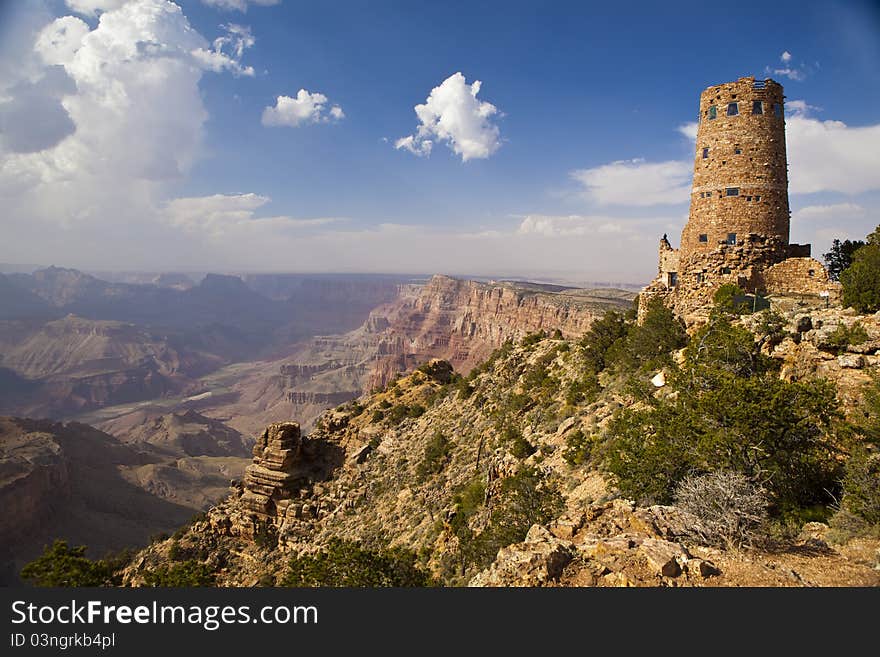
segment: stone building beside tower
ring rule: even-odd
[[[701,95],[689,216],[678,249],[672,248],[665,234],[659,243],[659,275],[640,294],[640,314],[650,298],[660,297],[686,319],[694,312],[711,304],[715,291],[723,284],[734,283],[749,294],[814,297],[836,297],[839,293],[838,285],[830,280],[824,266],[810,256],[810,245],[790,244],[789,239],[790,217],[788,190],[783,87],[778,82],[747,77],[736,81],[709,87]]]

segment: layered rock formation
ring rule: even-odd
[[[280,503],[288,501],[292,496],[298,477],[295,467],[302,447],[302,440],[299,424],[292,422],[271,424],[257,441],[253,449],[254,458],[252,464],[247,467],[244,482],[244,492],[241,499],[242,506],[264,520],[278,515]]]
[[[297,418],[306,429],[322,411],[380,387],[400,374],[434,358],[446,359],[464,374],[504,342],[537,331],[560,331],[569,338],[581,335],[606,309],[627,309],[634,295],[621,290],[592,290],[509,282],[485,283],[436,275],[425,286],[404,285],[397,300],[374,309],[361,327],[343,335],[319,336],[298,347],[293,355],[263,364],[239,375],[231,385],[236,399],[218,404],[205,403],[202,412],[229,419],[233,427],[246,432],[257,432],[269,422]]]

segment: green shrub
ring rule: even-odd
[[[398,547],[375,550],[368,549],[356,542],[333,537],[324,549],[314,554],[301,555],[292,559],[281,585],[292,587],[425,587],[435,585],[430,575],[418,567],[416,554],[410,550]]]
[[[624,339],[627,333],[627,324],[623,314],[614,310],[607,310],[600,319],[594,321],[582,338],[580,343],[584,350],[588,370],[594,374],[600,372],[605,368],[607,355],[612,346],[617,342]]]
[[[640,500],[667,503],[672,500],[676,484],[691,471],[733,470],[765,485],[777,510],[830,502],[829,491],[835,491],[840,468],[836,456],[836,424],[840,417],[834,386],[822,380],[787,383],[776,376],[773,363],[757,351],[752,335],[716,314],[707,326],[696,333],[686,351],[683,371],[672,376],[669,384],[678,395],[654,401],[648,408],[624,408],[615,415],[608,427],[603,464],[615,476],[624,495]]]
[[[520,434],[514,437],[510,444],[509,451],[515,457],[521,460],[527,458],[536,452],[537,448]]]
[[[573,406],[585,402],[594,401],[601,389],[598,379],[595,373],[588,373],[579,379],[570,382],[566,389],[565,398],[565,403]]]
[[[767,309],[762,311],[758,314],[759,320],[756,326],[756,329],[763,341],[773,345],[780,343],[787,335],[785,318],[777,312]]]
[[[376,423],[381,422],[384,418],[385,415],[383,411],[378,409],[374,409],[371,416],[371,422]]]
[[[522,541],[533,524],[546,524],[560,513],[564,505],[561,496],[535,468],[523,467],[514,475],[501,480],[497,494],[497,498],[493,500],[488,526],[474,537],[473,559],[479,568],[487,567],[495,558],[500,548]]]
[[[606,354],[606,365],[612,365],[626,372],[647,371],[659,369],[672,363],[671,352],[687,345],[687,334],[683,323],[658,297],[650,300],[641,324],[629,324],[626,337],[615,342]]]
[[[565,447],[562,453],[563,458],[570,466],[582,465],[589,461],[591,450],[591,443],[589,438],[580,429],[567,434],[565,438]]]
[[[442,432],[438,430],[426,445],[422,460],[417,467],[416,472],[418,478],[421,482],[429,476],[440,472],[445,466],[448,461],[454,447],[451,441],[448,440]]]
[[[398,405],[391,408],[386,417],[393,425],[397,425],[408,416],[409,408],[405,405]]]
[[[160,566],[144,573],[145,585],[149,587],[172,587],[176,588],[195,587],[210,587],[215,585],[215,575],[209,566],[196,560],[189,560],[176,563],[169,566]]]
[[[542,330],[537,332],[528,334],[520,340],[520,345],[527,348],[535,345],[547,337],[547,335],[545,331]]]
[[[476,387],[470,383],[467,379],[462,378],[456,382],[456,387],[458,398],[461,400],[465,400],[469,398],[473,393]]]
[[[745,293],[738,285],[731,283],[727,283],[720,286],[716,291],[713,297],[713,302],[716,308],[728,313],[737,314],[745,314],[749,313],[751,309],[749,304],[744,302]]]
[[[443,384],[447,384],[453,379],[454,373],[453,367],[449,362],[442,360],[434,360],[420,366],[416,369],[424,374],[430,379]]]
[[[845,475],[843,481],[843,494],[841,502],[841,507],[848,512],[861,519],[870,525],[880,525],[880,454],[872,454],[868,450],[862,449],[855,452],[848,460],[845,467]]]
[[[264,521],[258,521],[255,526],[254,541],[258,547],[269,550],[277,549],[278,543],[277,529],[272,523]]]
[[[868,340],[870,337],[860,322],[855,322],[852,326],[848,327],[841,321],[834,331],[828,336],[827,340],[830,345],[840,350],[845,350],[848,346],[852,346],[862,344]]]
[[[852,264],[840,274],[840,281],[842,285],[842,300],[844,305],[852,307],[861,313],[873,313],[880,310],[880,243],[872,243],[870,235],[869,243],[854,252]]]
[[[847,239],[841,242],[839,239],[834,239],[832,245],[831,250],[823,255],[829,276],[831,280],[838,281],[842,272],[851,266],[853,260],[853,256],[858,249],[865,245],[865,241]]]
[[[86,546],[69,547],[65,540],[55,540],[52,546],[47,546],[41,556],[24,566],[21,572],[21,578],[38,587],[92,587],[118,584],[114,576],[115,570],[121,568],[127,559],[114,559],[93,561],[85,557]]]

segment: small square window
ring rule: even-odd
[[[778,117],[782,117],[783,115],[783,110],[782,105],[778,103],[774,103],[773,107],[775,116]]]
[[[700,234],[698,240],[699,238],[699,242],[704,242],[702,243],[708,242],[708,239],[707,234]]]
[[[707,159],[709,154],[709,149],[708,147],[704,147],[702,150],[702,157],[703,159]]]
[[[731,269],[728,267],[722,267],[721,273],[724,274],[731,274]]]
[[[734,152],[736,155],[742,154],[742,152],[741,148],[736,148],[735,147]]]
[[[738,103],[734,102],[728,104],[727,109],[727,116],[735,116],[739,114],[738,107]]]
[[[738,196],[739,194],[739,189],[737,188],[726,188],[725,192],[727,197],[728,196]]]
[[[754,197],[754,199],[757,203],[758,202],[761,200],[761,196],[759,195],[758,195]]]
[[[810,277],[814,277],[815,275],[815,271],[814,269],[810,269],[809,271],[808,269],[808,276]]]
[[[752,196],[746,196],[746,201],[748,202],[752,201]]]
[[[763,102],[759,100],[753,101],[752,112],[753,115],[763,115]]]
[[[726,243],[730,245],[734,245],[737,243],[736,234],[737,233],[728,233]]]
[[[708,108],[708,117],[711,121],[711,119],[716,119],[717,117],[717,109],[715,105],[713,105]]]

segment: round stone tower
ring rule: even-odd
[[[702,92],[689,217],[683,230],[679,249],[673,249],[664,235],[660,244],[658,277],[643,289],[639,297],[639,317],[643,317],[651,300],[659,297],[687,321],[695,321],[711,307],[715,293],[723,284],[733,284],[752,296],[756,307],[759,296],[831,297],[840,293],[822,264],[810,257],[810,245],[789,244],[790,220],[785,132],[783,87],[774,80],[745,77],[736,81],[712,86]]]
[[[722,244],[742,244],[751,233],[770,241],[778,259],[783,259],[787,256],[790,216],[787,189],[788,184],[786,159],[783,86],[772,80],[760,81],[748,76],[735,81],[709,87],[700,95],[700,112],[689,217],[681,236],[680,255],[683,267],[696,255],[711,252]]]

